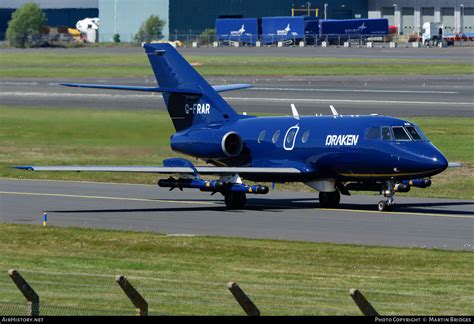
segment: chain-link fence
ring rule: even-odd
[[[40,304],[40,316],[131,316],[135,315],[133,308],[126,309],[122,308],[112,309],[104,309],[84,308],[65,305],[59,305],[43,304]],[[0,301],[0,314],[3,316],[29,316],[29,310],[27,304],[16,303],[4,301]]]
[[[450,46],[459,47],[474,46],[474,37],[454,37],[446,38],[440,41],[429,41],[423,42],[421,36],[415,35],[406,36],[400,35],[385,35],[381,36],[367,35],[348,35],[330,34],[326,35],[312,34],[285,36],[270,34],[235,36],[218,36],[213,33],[204,32],[199,34],[195,33],[178,33],[170,34],[168,39],[156,40],[152,42],[166,42],[170,43],[176,47],[303,47],[380,47],[384,48],[395,47],[445,47]],[[68,34],[56,34],[37,36],[30,42],[35,46],[47,46],[49,45],[62,46],[80,45],[85,44],[83,39],[79,41]],[[135,35],[125,35],[107,34],[99,33],[99,44],[104,43],[108,45],[119,39],[121,41],[114,44],[117,46],[141,46],[141,42],[135,38]],[[5,35],[0,34],[0,40],[4,39]]]
[[[447,47],[452,46],[456,47],[473,46],[474,41],[470,39],[458,38],[448,39],[438,42],[427,42],[423,43],[421,37],[413,36],[384,36],[362,35],[353,36],[349,35],[341,35],[333,34],[329,35],[309,34],[302,36],[283,37],[275,35],[266,35],[238,37],[229,36],[225,37],[221,37],[213,35],[201,35],[187,34],[185,35],[170,35],[169,42],[173,43],[178,47],[278,47],[344,47],[397,47]]]

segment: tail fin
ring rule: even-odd
[[[204,78],[182,57],[174,47],[168,44],[144,44],[144,48],[160,88],[173,89],[168,92],[163,92],[163,97],[176,131],[180,131],[199,124],[212,124],[221,123],[227,120],[239,119],[239,115],[232,108]]]

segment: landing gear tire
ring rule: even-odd
[[[338,190],[337,190],[333,192],[320,192],[319,195],[319,199],[320,207],[323,208],[336,208],[339,206],[340,200],[340,194]]]
[[[378,203],[378,210],[381,211],[393,211],[394,205],[395,204],[389,204],[389,202],[384,200],[383,200]]]
[[[241,209],[245,207],[246,201],[246,194],[244,193],[237,193],[233,192],[235,193],[229,193],[225,195],[225,202],[227,209],[233,209],[231,210]]]

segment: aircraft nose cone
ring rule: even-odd
[[[439,153],[434,156],[432,160],[433,160],[433,168],[436,169],[440,169],[445,170],[448,166],[448,161],[444,156],[444,155],[439,152]]]

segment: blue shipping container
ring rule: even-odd
[[[262,39],[264,44],[273,44],[281,41],[288,44],[295,44],[305,39],[308,44],[313,44],[317,38],[319,31],[319,25],[318,18],[306,16],[298,16],[296,17],[266,17],[262,18]]]
[[[242,18],[240,19],[216,19],[216,36],[218,41],[234,41],[252,44],[255,44],[258,39],[258,18]]]
[[[352,36],[356,37],[363,36],[369,37],[370,36],[379,36],[388,35],[388,19],[384,18],[379,19],[361,19],[339,20],[326,20],[320,22],[320,36],[329,35],[337,35]]]

